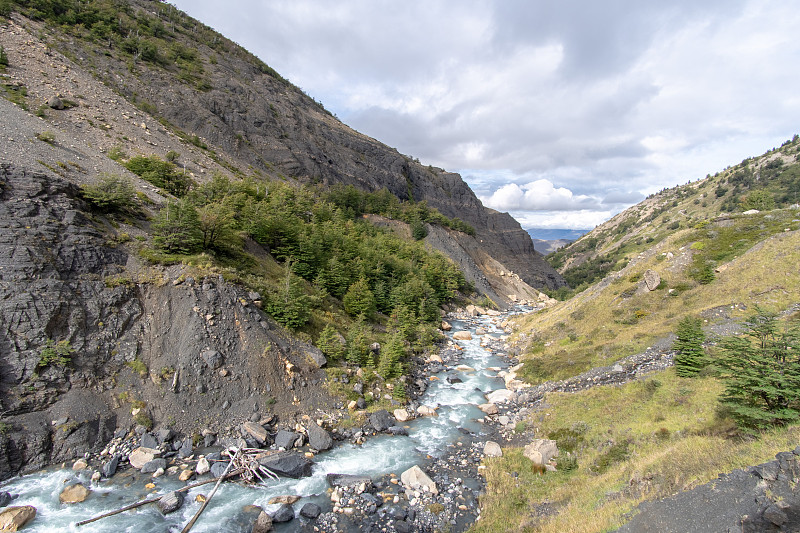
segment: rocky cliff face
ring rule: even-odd
[[[174,15],[179,21],[165,37],[167,41],[181,44],[193,51],[192,65],[196,72],[190,82],[171,66],[162,67],[142,61],[131,62],[101,46],[93,46],[79,40],[53,36],[76,63],[71,68],[81,67],[94,74],[108,86],[160,120],[167,128],[181,135],[198,136],[197,141],[215,149],[210,159],[224,162],[223,171],[237,173],[256,172],[282,178],[289,177],[305,183],[348,184],[370,191],[386,188],[401,200],[425,201],[449,217],[459,217],[475,227],[478,239],[493,257],[534,287],[558,288],[566,283],[534,249],[530,237],[510,215],[485,208],[459,175],[436,168],[423,166],[398,151],[353,130],[325,111],[323,107],[234,44],[182,14]],[[152,1],[136,0],[129,3],[137,16],[158,19],[167,17]],[[197,158],[186,165],[191,170],[204,173],[206,164]]]
[[[151,418],[187,433],[202,425],[217,433],[247,420],[255,412],[276,412],[286,421],[330,404],[322,386],[321,355],[316,349],[287,337],[258,307],[259,295],[245,292],[219,278],[192,279],[177,267],[172,270],[146,270],[117,241],[114,229],[93,220],[78,196],[78,187],[60,178],[3,164],[0,169],[0,410],[4,416],[4,428],[0,435],[0,479],[53,462],[73,458],[108,441],[118,425],[129,425],[132,405],[137,405]],[[67,343],[66,364],[42,364],[48,341]]]

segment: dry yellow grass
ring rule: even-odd
[[[634,382],[621,386],[606,386],[572,394],[549,394],[545,400],[549,408],[531,417],[539,437],[545,437],[556,429],[587,425],[583,443],[576,450],[579,468],[572,472],[559,472],[541,476],[530,471],[530,463],[518,449],[506,449],[504,457],[487,461],[487,494],[482,500],[482,518],[473,528],[474,533],[499,531],[586,532],[606,531],[622,524],[625,517],[640,501],[659,498],[700,485],[713,479],[720,473],[770,460],[778,452],[794,449],[800,436],[800,427],[779,429],[763,434],[757,440],[727,439],[722,435],[727,424],[717,418],[715,412],[721,385],[713,378],[679,379],[671,369],[656,375],[647,381],[658,380],[661,386],[649,385],[645,382]],[[590,468],[608,453],[612,443],[628,442],[628,457],[613,463],[601,474],[592,473]]]

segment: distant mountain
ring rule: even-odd
[[[536,251],[544,255],[547,255],[567,245],[575,241],[570,239],[558,239],[552,240],[532,239]]]
[[[526,230],[532,239],[545,241],[562,240],[575,241],[585,234],[591,231],[591,229],[572,229],[550,228],[526,228]]]

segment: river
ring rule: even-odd
[[[508,367],[507,358],[482,346],[481,340],[504,335],[497,325],[505,315],[452,321],[453,329],[447,334],[451,338],[456,331],[471,331],[473,339],[454,341],[462,348],[459,361],[442,365],[443,369],[432,377],[420,403],[438,408],[436,417],[422,417],[407,422],[408,436],[382,435],[368,439],[363,445],[340,444],[331,450],[317,455],[311,476],[299,480],[283,479],[265,486],[247,487],[234,483],[223,484],[192,530],[197,533],[208,532],[250,533],[253,517],[242,513],[244,506],[253,505],[272,512],[280,506],[267,504],[271,497],[290,494],[304,497],[293,506],[297,512],[305,502],[315,502],[326,512],[331,510],[326,473],[369,475],[375,480],[393,472],[398,476],[416,463],[423,467],[433,458],[439,457],[456,443],[461,445],[466,434],[481,435],[483,414],[477,406],[485,402],[485,393],[504,387],[503,380],[497,376],[497,369]],[[111,532],[180,531],[201,505],[194,500],[198,494],[208,494],[211,486],[207,485],[190,490],[180,511],[164,516],[152,504],[79,527],[75,523],[154,494],[165,493],[185,485],[173,477],[164,476],[155,480],[132,469],[99,483],[89,480],[92,469],[74,473],[71,469],[50,469],[4,482],[0,489],[20,496],[10,505],[33,505],[37,510],[37,517],[23,529],[32,532],[62,533],[66,531]],[[80,481],[93,491],[85,502],[72,505],[60,504],[59,495],[66,484]],[[277,532],[309,531],[309,522],[296,519],[284,524],[274,524]],[[475,330],[480,327],[487,329],[489,337],[477,336]],[[157,489],[146,489],[144,484],[153,481]],[[476,508],[468,510],[475,516]]]

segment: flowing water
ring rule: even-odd
[[[409,436],[383,435],[369,439],[364,445],[341,444],[332,450],[316,456],[312,476],[298,480],[285,479],[255,488],[229,483],[223,484],[194,527],[193,532],[250,532],[253,516],[243,516],[242,509],[247,505],[256,505],[271,513],[280,506],[267,504],[271,497],[292,494],[304,497],[293,506],[298,511],[304,503],[311,501],[329,510],[326,473],[369,475],[374,479],[390,473],[399,474],[416,464],[424,464],[426,455],[437,457],[452,443],[464,436],[459,427],[479,435],[482,425],[476,420],[484,416],[476,405],[486,402],[483,394],[505,386],[491,368],[508,366],[506,359],[491,352],[481,345],[481,338],[474,333],[474,328],[483,327],[494,337],[502,334],[488,318],[453,322],[453,331],[472,330],[473,340],[456,342],[463,348],[458,364],[472,369],[449,367],[441,372],[432,380],[420,403],[438,408],[438,417],[419,418],[408,422]],[[183,483],[165,476],[154,480],[131,469],[111,480],[93,484],[89,479],[92,470],[76,473],[68,469],[51,469],[12,480],[1,485],[0,489],[20,496],[11,505],[34,505],[38,517],[23,530],[33,532],[61,533],[65,531],[108,532],[180,531],[197,510],[196,495],[210,493],[211,484],[190,490],[182,509],[164,517],[152,504],[79,527],[74,523],[140,500],[151,493],[143,486],[150,481],[156,482],[158,494],[182,487]],[[92,489],[92,493],[84,503],[71,505],[61,504],[58,497],[65,485],[77,481]],[[299,525],[296,520],[285,524],[276,524],[276,532],[294,531]],[[450,383],[446,377],[458,377],[462,382]]]

